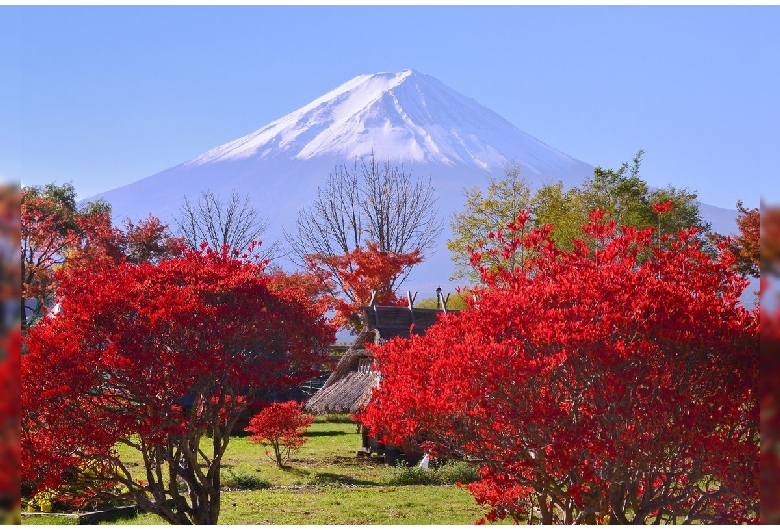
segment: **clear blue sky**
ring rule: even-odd
[[[684,186],[697,190],[703,202],[733,208],[737,199],[758,207],[760,196],[779,202],[777,158],[780,150],[780,7],[767,7],[406,7],[246,7],[0,7],[0,179],[32,184],[72,182],[82,197],[132,182],[192,158],[213,147],[249,133],[298,108],[358,74],[414,69],[432,76],[500,114],[523,131],[572,156],[597,166],[616,167],[642,148],[646,150],[643,177],[651,184]]]

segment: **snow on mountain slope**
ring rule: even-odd
[[[213,149],[187,163],[189,167],[229,160],[286,158],[305,160],[320,157],[337,157],[349,160],[373,151],[379,156],[417,163],[435,163],[451,166],[462,164],[472,165],[485,170],[500,168],[509,160],[517,159],[533,174],[550,176],[554,173],[566,176],[570,171],[587,165],[553,149],[521,131],[498,115],[471,99],[447,87],[435,78],[410,70],[395,74],[385,73],[358,76],[300,109],[248,135]]]
[[[358,76],[303,107],[250,134],[217,147],[189,161],[123,187],[110,190],[100,195],[112,204],[116,219],[144,217],[151,212],[168,222],[185,197],[196,198],[205,188],[226,195],[234,188],[255,198],[268,217],[271,237],[278,236],[283,226],[291,228],[298,210],[312,200],[319,184],[337,166],[374,152],[378,159],[401,164],[415,176],[429,176],[440,197],[440,209],[447,215],[463,204],[462,188],[485,184],[488,174],[501,176],[507,163],[517,163],[526,177],[533,182],[562,180],[566,185],[576,185],[593,172],[593,167],[556,150],[528,135],[479,103],[449,88],[435,78],[410,70],[397,73],[383,73]]]
[[[440,283],[446,291],[453,268],[444,242],[450,233],[447,225],[453,211],[463,209],[463,189],[487,184],[488,175],[501,177],[507,164],[519,164],[523,176],[533,185],[561,180],[566,186],[576,186],[593,173],[593,166],[573,158],[528,135],[492,111],[429,76],[410,70],[397,73],[382,73],[357,76],[301,108],[245,136],[216,147],[191,160],[135,182],[99,195],[112,204],[115,220],[144,218],[150,212],[170,224],[185,196],[195,201],[206,188],[226,198],[233,189],[250,196],[268,222],[267,243],[282,239],[283,228],[293,232],[298,211],[310,203],[324,179],[340,164],[352,165],[355,158],[374,153],[378,160],[400,164],[415,177],[430,177],[439,199],[438,208],[447,226],[438,246],[412,274],[403,289],[419,290],[422,297],[431,294]],[[720,233],[732,233],[736,211],[702,205],[702,213]]]

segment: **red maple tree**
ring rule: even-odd
[[[500,244],[489,251],[512,254],[522,247],[529,257],[513,269],[482,267],[482,255],[475,253],[471,262],[478,267],[486,287],[473,289],[476,297],[469,310],[447,315],[424,335],[390,341],[372,351],[383,380],[361,419],[373,434],[397,444],[410,443],[442,456],[467,458],[481,463],[481,480],[467,487],[479,503],[489,506],[488,520],[507,517],[544,524],[606,521],[624,524],[644,522],[753,522],[758,517],[758,317],[738,302],[747,282],[732,270],[733,254],[722,251],[715,260],[702,250],[694,228],[657,238],[651,229],[640,230],[604,221],[604,213],[596,211],[571,252],[561,251],[550,237],[550,225],[521,235],[528,213],[492,237]]]
[[[124,262],[115,267],[77,269],[59,276],[58,300],[63,310],[55,317],[44,319],[30,330],[25,342],[28,352],[22,359],[22,477],[39,490],[81,480],[85,499],[128,500],[172,523],[217,524],[220,505],[220,466],[236,420],[259,392],[286,389],[318,374],[315,367],[325,359],[335,331],[301,290],[272,287],[264,263],[225,249],[219,252],[206,249],[199,252],[185,251],[181,257],[137,265]],[[145,464],[139,470],[126,466],[118,454],[118,445],[138,450]],[[77,470],[100,469],[100,481],[92,484]],[[126,488],[126,494],[107,491],[104,481],[111,480]]]
[[[71,193],[57,193],[59,188],[53,187],[45,192],[37,188],[24,188],[21,194],[21,277],[22,290],[21,295],[22,329],[26,327],[28,310],[35,312],[39,315],[43,307],[53,298],[56,287],[54,276],[55,268],[63,264],[66,252],[81,240],[80,222],[83,214],[77,211],[75,205],[75,193],[72,188],[64,190]],[[29,307],[25,300],[33,300],[38,302]]]
[[[149,263],[156,263],[165,258],[179,256],[185,247],[183,238],[175,237],[169,232],[168,227],[152,214],[137,223],[128,218],[123,221],[124,230],[113,226],[110,210],[102,210],[81,216],[78,220],[79,238],[70,244],[62,253],[64,272],[86,268],[99,268],[114,267],[125,261],[132,264]]]
[[[762,203],[760,213],[761,335],[760,351],[761,357],[761,373],[759,391],[761,402],[761,524],[780,524],[780,206]]]
[[[729,251],[735,255],[735,260],[732,267],[744,276],[759,277],[759,272],[762,256],[760,239],[761,227],[760,213],[758,208],[746,208],[740,199],[736,204],[738,214],[736,219],[737,233],[727,236],[717,233],[708,233],[707,238],[713,245],[725,241]]]
[[[329,279],[334,295],[332,302],[336,310],[335,322],[344,327],[358,333],[362,327],[360,308],[369,304],[373,298],[375,303],[383,305],[397,305],[403,303],[391,287],[395,279],[407,269],[421,261],[420,253],[416,250],[410,253],[400,254],[379,250],[378,244],[369,242],[365,249],[361,247],[343,255],[332,256],[312,255],[306,257],[311,270]],[[343,297],[334,296],[339,290]]]
[[[274,452],[274,459],[279,467],[283,467],[286,460],[288,460],[292,452],[296,451],[308,440],[302,436],[313,422],[315,417],[302,411],[303,404],[295,401],[288,401],[283,403],[273,403],[264,408],[258,413],[252,417],[246,431],[253,433],[249,440],[259,443],[269,442]]]
[[[21,380],[20,374],[21,354],[21,334],[18,328],[0,339],[0,386],[3,390],[0,399],[0,520],[4,520],[8,512],[20,510],[20,429],[21,405],[19,400]]]
[[[95,267],[103,266],[110,267],[115,266],[124,261],[135,264],[144,263],[156,263],[163,259],[180,255],[185,246],[183,238],[173,236],[166,225],[151,213],[143,220],[135,222],[128,218],[124,220],[122,229],[113,226],[110,211],[93,212],[81,221],[80,226],[83,236],[79,244],[69,249],[66,255],[68,268],[77,269],[88,266]]]
[[[761,356],[761,373],[759,391],[761,402],[760,430],[761,434],[761,472],[760,479],[761,501],[761,524],[780,524],[780,317],[780,306],[777,299],[778,290],[776,285],[771,291],[775,300],[761,300],[764,305],[772,307],[771,311],[762,304],[760,352]],[[762,297],[770,297],[766,284],[780,282],[780,276],[776,275],[770,280],[761,279],[766,283],[762,287]]]
[[[23,329],[43,314],[54,298],[58,285],[55,272],[61,269],[112,267],[123,261],[134,263],[156,262],[163,258],[179,255],[183,246],[183,239],[172,236],[165,225],[152,215],[137,223],[129,219],[124,220],[124,230],[112,226],[110,204],[99,201],[80,208],[76,208],[75,191],[71,185],[60,186],[48,185],[42,189],[35,187],[23,189],[21,195],[21,250],[22,284],[21,303]]]

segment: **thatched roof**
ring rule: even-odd
[[[372,389],[379,385],[380,374],[372,369],[373,359],[365,347],[366,343],[380,344],[395,337],[409,337],[410,331],[417,335],[424,334],[427,329],[436,322],[443,311],[438,309],[416,308],[388,306],[363,307],[365,327],[341,359],[333,372],[321,389],[309,399],[304,409],[315,414],[338,413],[352,413],[357,412],[368,404],[372,396]]]
[[[309,399],[304,407],[306,411],[317,414],[356,412],[359,408],[367,404],[371,397],[372,389],[379,383],[379,373],[370,369],[373,362],[365,347],[366,343],[379,343],[380,339],[379,334],[375,329],[364,328],[353,344],[344,354],[333,372],[320,390]]]

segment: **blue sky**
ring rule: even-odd
[[[132,182],[190,159],[211,148],[251,132],[292,111],[359,74],[414,69],[432,76],[493,110],[525,132],[570,155],[594,165],[615,167],[645,148],[643,176],[650,184],[682,186],[697,190],[703,202],[733,208],[737,199],[756,207],[762,194],[771,202],[780,202],[776,159],[780,150],[779,7],[590,7],[586,6],[434,7],[270,7],[135,7],[0,7],[0,66],[4,72],[0,88],[0,179],[35,184],[72,182],[82,197]]]

